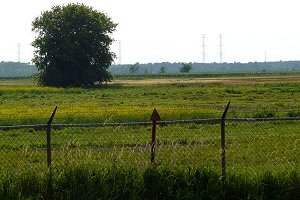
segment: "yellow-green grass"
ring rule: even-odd
[[[159,112],[163,120],[180,119],[207,118],[220,117],[227,102],[231,99],[232,105],[228,114],[229,117],[275,117],[300,116],[300,83],[297,77],[288,77],[280,80],[278,84],[271,78],[269,82],[265,80],[261,83],[255,79],[241,83],[245,78],[226,78],[226,82],[201,82],[163,84],[159,85],[151,84],[152,80],[148,80],[148,84],[144,85],[113,84],[90,89],[74,88],[59,88],[39,87],[35,85],[25,86],[18,86],[14,83],[10,86],[0,86],[0,125],[27,124],[46,123],[54,107],[58,104],[58,110],[53,123],[115,122],[138,121],[148,121],[152,111],[155,107]]]

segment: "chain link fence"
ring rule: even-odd
[[[299,118],[268,118],[262,119],[228,119],[226,127],[226,153],[228,171],[236,171],[244,173],[250,173],[254,174],[267,171],[282,171],[300,169],[300,122]]]
[[[74,123],[55,123],[60,118],[59,108],[52,124],[50,119],[48,124],[0,126],[0,170],[18,173],[31,169],[43,172],[49,167],[55,170],[59,170],[67,166],[74,166],[78,165],[106,167],[120,165],[144,168],[150,165],[151,161],[158,165],[170,165],[176,167],[203,167],[212,169],[223,175],[225,169],[229,173],[260,173],[269,170],[277,172],[288,169],[299,169],[300,151],[300,117],[280,118],[225,118],[225,150],[221,151],[222,138],[221,117],[208,119],[173,120],[167,121],[155,121],[158,125],[154,127],[154,121],[149,121],[151,112],[146,114],[141,112],[137,116],[148,116],[145,122],[145,117],[137,122],[129,122],[123,123],[109,122],[94,123]],[[155,134],[155,142],[153,145],[153,130]],[[228,117],[232,116],[229,110]],[[155,159],[151,160],[154,155]]]

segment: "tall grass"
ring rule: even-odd
[[[151,137],[151,126],[118,126],[114,127],[85,127],[53,129],[51,133],[52,155],[53,166],[58,167],[75,164],[86,164],[90,166],[111,167],[110,163],[117,163],[118,165],[144,168],[150,161]],[[254,123],[226,122],[226,144],[227,168],[229,172],[239,172],[257,174],[267,171],[282,171],[299,167],[299,138],[300,128],[299,120],[295,121],[259,122]],[[176,124],[178,125],[157,126],[156,161],[162,165],[197,167],[206,166],[218,172],[221,168],[220,153],[220,124]],[[24,167],[45,170],[46,166],[46,135],[45,130],[24,129],[20,130],[0,131],[0,169],[8,169],[21,172]]]
[[[127,129],[123,127],[110,127],[94,129],[73,128],[53,130],[53,172],[46,171],[45,132],[31,129],[26,130],[0,131],[1,162],[0,179],[0,199],[203,199],[297,199],[300,195],[298,136],[299,129],[295,123],[270,124],[258,135],[259,125],[249,128],[250,124],[233,124],[232,128],[228,127],[227,153],[229,173],[225,182],[221,181],[215,165],[219,168],[219,127],[210,128],[195,124],[177,126],[171,130],[171,126],[158,127],[157,165],[149,166],[149,148],[151,127],[134,127]],[[70,88],[41,88],[34,86],[20,86],[0,87],[0,125],[46,123],[55,105],[60,104],[53,123],[64,123],[148,121],[154,106],[159,112],[162,120],[220,117],[227,102],[231,100],[233,106],[229,109],[228,117],[262,117],[299,116],[300,101],[299,83],[271,83],[267,84],[232,85],[214,84],[173,84],[157,86],[108,86],[90,89]]]
[[[75,166],[50,173],[49,171],[42,174],[38,174],[32,171],[17,175],[13,174],[1,174],[0,181],[0,199],[72,199],[173,199],[292,199],[298,199],[300,195],[300,174],[296,171],[289,171],[285,173],[278,174],[274,174],[267,172],[260,176],[255,177],[240,175],[230,174],[224,182],[219,175],[206,169],[177,168],[172,166],[166,167],[161,167],[153,165],[143,170],[127,167],[124,168],[116,166],[109,168],[99,169],[86,166]]]

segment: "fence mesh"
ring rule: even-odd
[[[47,168],[46,139],[45,130],[25,129],[15,129],[11,130],[0,130],[0,170],[15,172],[19,173],[26,170],[31,169],[38,171],[45,171]]]
[[[67,166],[80,165],[105,167],[119,165],[143,168],[150,165],[152,128],[151,121],[141,123],[115,123],[93,124],[81,124],[76,127],[72,124],[52,124],[51,136],[52,168],[59,170]],[[260,173],[269,170],[277,172],[288,169],[299,169],[300,147],[300,127],[299,118],[288,119],[277,119],[270,121],[261,121],[253,119],[226,119],[226,164],[228,172],[239,173]],[[159,165],[169,165],[177,167],[206,167],[221,173],[221,155],[220,118],[210,120],[168,121],[159,122],[156,130],[155,163]],[[45,125],[28,128],[24,127],[3,127],[0,131],[0,169],[18,173],[31,169],[42,172],[47,169],[46,129]]]
[[[87,127],[65,128],[54,130],[52,134],[53,158],[53,167],[82,164],[87,165],[107,166],[114,165],[127,165],[142,166],[149,162],[149,158],[150,140],[148,134],[148,127],[124,126],[111,126],[109,127]]]
[[[226,128],[226,143],[227,155],[226,153],[228,171],[253,173],[264,172],[268,170],[273,171],[282,171],[288,169],[295,169],[299,168],[300,154],[300,125],[299,120],[276,120],[274,121],[262,121],[258,122],[240,121],[228,122]]]
[[[157,131],[158,133],[157,141],[158,145],[157,152],[157,162],[162,163],[169,164],[173,166],[178,166],[185,165],[183,166],[202,167],[206,166],[218,169],[220,162],[220,127],[218,124],[200,123],[202,124],[192,123],[187,124],[178,124],[159,127]]]

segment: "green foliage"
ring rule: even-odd
[[[182,67],[180,68],[180,72],[185,73],[191,72],[190,71],[192,68],[192,63],[182,63]]]
[[[14,62],[2,62],[4,61],[0,62],[0,77],[30,77],[34,72],[35,74],[36,70],[35,66],[28,63]]]
[[[288,117],[300,117],[300,111],[291,110],[293,111],[289,111],[287,114]]]
[[[69,4],[65,6],[55,6],[49,11],[44,12],[32,22],[32,28],[38,35],[31,45],[36,48],[33,60],[38,70],[37,79],[40,85],[47,86],[64,87],[77,86],[81,87],[94,85],[96,82],[100,83],[111,80],[111,76],[107,69],[111,64],[115,55],[110,50],[110,46],[113,41],[110,35],[115,29],[117,24],[113,23],[109,17],[102,13],[82,4]]]
[[[225,93],[234,94],[242,94],[242,92],[232,89],[225,89],[224,91]]]
[[[129,66],[129,73],[132,74],[136,74],[138,71],[139,67],[139,63],[135,63],[135,64]]]
[[[166,68],[163,66],[160,68],[160,72],[158,73],[165,73],[166,72]]]
[[[294,73],[292,72],[299,73],[300,71],[300,61],[280,61],[276,62],[256,62],[240,63],[236,62],[232,63],[195,63],[197,62],[192,63],[193,69],[194,72],[207,73],[244,73],[246,72],[256,74],[266,74],[278,72],[283,73]],[[162,63],[148,63],[140,64],[140,68],[146,67],[150,69],[153,74],[159,73],[162,65],[167,68],[169,73],[175,73],[179,72],[181,67],[182,67],[182,63],[176,63],[164,62]],[[121,64],[123,65],[117,64],[119,65],[112,65],[109,70],[114,74],[128,74],[128,70],[126,70],[128,64]]]
[[[204,169],[178,169],[174,167],[160,167],[150,166],[143,170],[138,170],[134,168],[125,167],[125,168],[115,166],[110,168],[98,168],[78,166],[74,166],[67,168],[55,171],[51,174],[48,172],[40,174],[30,171],[19,175],[2,173],[0,179],[0,198],[4,200],[13,199],[87,199],[176,199],[245,199],[284,199],[295,200],[299,198],[300,192],[300,176],[298,172],[293,171],[277,174],[266,173],[260,176],[249,176],[230,174],[224,182],[220,180],[219,175],[211,171]]]
[[[262,111],[261,111],[254,113],[254,116],[252,117],[257,118],[270,118],[275,117],[275,115],[274,111],[264,110]]]

